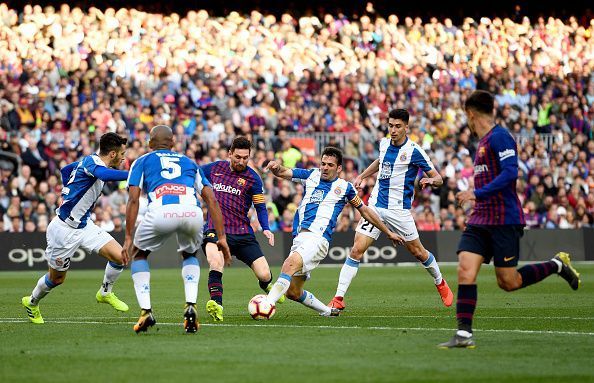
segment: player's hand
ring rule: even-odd
[[[123,245],[121,253],[122,257],[122,262],[124,266],[128,265],[130,260],[130,250],[132,246],[132,239],[128,237],[126,237]]]
[[[353,186],[358,190],[362,189],[362,186],[363,180],[360,175],[358,176],[357,176],[353,183]]]
[[[434,184],[434,179],[432,178],[425,177],[420,180],[420,185],[421,189],[424,189],[425,187],[430,186],[432,187]]]
[[[461,191],[456,194],[456,199],[458,202],[459,206],[462,206],[467,204],[467,202],[475,201],[476,197],[473,190],[464,190],[466,191]]]
[[[388,238],[392,241],[395,246],[398,245],[403,245],[405,241],[404,238],[397,234],[391,231],[389,236],[388,234]]]
[[[280,165],[277,161],[273,160],[269,162],[266,167],[265,170],[270,171],[274,174],[280,170]]]
[[[232,261],[230,250],[226,240],[226,238],[220,238],[219,236],[219,240],[217,242],[217,246],[219,251],[222,252],[224,259],[225,266],[230,266]]]
[[[273,247],[275,242],[275,238],[273,233],[269,230],[265,230],[264,229],[263,234],[268,240],[269,245]]]

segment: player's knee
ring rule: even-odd
[[[511,279],[498,278],[497,281],[499,287],[503,290],[508,292],[516,290],[520,288],[521,287],[521,283],[519,283],[515,280]]]
[[[56,286],[63,284],[65,280],[66,276],[65,274],[61,275],[52,276],[49,278],[52,283]]]
[[[476,277],[472,268],[462,263],[459,263],[457,268],[458,278],[458,282],[462,284],[467,284],[476,282],[475,281]]]
[[[355,244],[351,250],[350,257],[351,258],[355,260],[361,260],[365,251],[363,248],[356,244]]]

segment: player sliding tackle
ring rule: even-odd
[[[320,168],[307,170],[298,168],[290,169],[282,166],[275,161],[271,161],[266,168],[272,172],[277,177],[302,183],[305,189],[303,198],[295,215],[293,229],[293,243],[289,256],[283,264],[280,275],[268,294],[267,299],[271,304],[275,304],[281,296],[285,295],[290,299],[298,302],[316,311],[323,316],[337,316],[340,311],[336,308],[330,308],[320,301],[310,292],[303,289],[304,284],[310,273],[326,256],[329,249],[329,243],[336,225],[338,217],[345,205],[349,203],[360,211],[361,215],[387,235],[389,239],[399,244],[403,243],[404,239],[391,231],[380,219],[377,214],[367,207],[358,196],[352,184],[337,176],[342,169],[342,153],[338,148],[328,147],[322,152]]]

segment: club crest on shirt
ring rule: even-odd
[[[340,195],[342,192],[341,188],[339,187],[337,187],[334,191],[334,192],[336,195]]]
[[[240,186],[244,186],[246,184],[246,180],[243,178],[238,178],[237,180],[237,184]]]
[[[404,153],[400,156],[400,160],[401,162],[405,162],[407,159],[407,154],[406,152]]]
[[[478,155],[479,157],[484,156],[485,152],[485,148],[484,147],[480,147],[478,151]]]

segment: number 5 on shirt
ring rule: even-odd
[[[179,158],[171,157],[161,157],[160,159],[162,170],[160,174],[164,178],[170,180],[181,176],[181,166],[176,162],[179,162]]]

